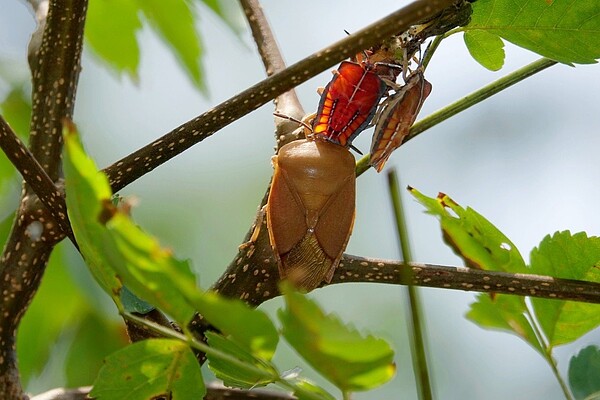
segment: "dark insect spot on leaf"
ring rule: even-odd
[[[439,200],[441,205],[444,207],[448,207],[448,205],[443,201],[444,197],[446,197],[446,194],[442,192],[439,192],[437,196],[438,200]]]
[[[492,254],[491,248],[490,250],[488,247],[484,246],[484,249],[490,254]]]
[[[102,208],[98,216],[98,222],[104,225],[116,214],[117,210],[110,199],[105,199],[103,200],[102,201]]]
[[[474,236],[472,232],[467,232],[469,236],[473,238]]]
[[[132,375],[125,375],[124,377],[125,381],[128,381],[132,379]]]
[[[152,400],[171,400],[172,398],[172,392],[168,392],[168,393],[158,395],[151,398],[149,399]]]

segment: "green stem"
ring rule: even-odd
[[[559,371],[555,360],[552,354],[552,350],[549,344],[546,340],[542,333],[540,328],[537,323],[537,320],[533,318],[533,316],[529,307],[527,307],[525,312],[529,319],[534,332],[538,338],[540,342],[543,349],[543,356],[551,367],[553,373],[558,381],[565,396],[566,400],[573,400],[570,390],[561,375]]]
[[[453,103],[439,110],[417,122],[411,127],[408,137],[404,140],[403,144],[417,136],[421,133],[440,123],[466,109],[517,83],[557,63],[556,61],[542,58],[493,82]],[[358,176],[365,172],[369,167],[369,160],[370,154],[367,154],[357,162],[356,175]]]
[[[427,48],[427,49],[423,57],[423,60],[421,61],[421,65],[423,69],[426,69],[428,65],[431,60],[433,55],[441,43],[442,41],[446,36],[444,35],[437,35],[432,41]]]
[[[277,381],[281,379],[278,375],[272,375],[262,369],[257,368],[250,364],[244,362],[228,354],[214,348],[191,337],[186,336],[174,330],[144,319],[126,312],[121,315],[127,319],[149,329],[158,334],[167,338],[175,339],[183,341],[193,348],[200,351],[225,361],[234,365],[240,369],[273,381]]]
[[[574,400],[568,387],[568,386],[560,374],[556,362],[552,356],[550,348],[545,352],[545,356],[555,376],[558,381],[565,396],[566,400]]]
[[[144,319],[124,311],[121,315],[125,318],[147,328],[152,331],[164,337],[183,341],[191,347],[204,353],[213,356],[236,366],[237,368],[262,377],[271,381],[286,389],[294,391],[298,389],[293,383],[282,378],[279,374],[275,375],[269,373],[263,369],[257,368],[251,364],[243,362],[235,357],[207,345],[193,338],[191,334],[185,335],[166,327]],[[312,400],[322,400],[322,397],[317,394],[314,394],[303,390],[304,398]]]
[[[409,323],[409,336],[411,344],[411,350],[413,366],[419,399],[424,400],[429,400],[433,398],[429,372],[427,364],[425,337],[425,329],[422,322],[423,316],[418,290],[412,285],[407,285],[407,293],[410,307],[409,311],[411,319],[411,323]],[[388,181],[396,222],[403,262],[408,264],[412,261],[408,233],[404,217],[398,179],[393,168],[388,174]],[[408,274],[412,274],[412,269],[406,269]],[[408,283],[412,281],[409,275]]]

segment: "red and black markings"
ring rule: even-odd
[[[345,60],[334,73],[334,77],[324,89],[313,125],[313,132],[316,137],[325,137],[328,141],[345,146],[349,146],[355,137],[368,126],[376,112],[381,98],[387,90],[387,86],[374,70],[374,66],[367,62],[356,63]]]

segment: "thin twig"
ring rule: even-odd
[[[470,268],[418,263],[411,263],[409,267],[401,262],[369,259],[352,256],[345,256],[342,260],[343,264],[335,274],[331,284],[347,282],[371,282],[395,284],[412,284],[417,286],[441,288],[476,292],[509,294],[542,298],[593,303],[600,303],[600,283],[557,278],[547,276],[528,274],[514,274],[491,271],[486,271]],[[402,270],[410,267],[412,271],[412,282],[403,281]]]
[[[114,193],[170,159],[210,136],[215,132],[287,91],[304,82],[326,69],[361,50],[376,44],[396,33],[406,30],[414,23],[436,13],[444,8],[452,5],[453,0],[431,0],[427,1],[416,1],[352,35],[347,37],[331,46],[308,57],[301,61],[245,90],[239,94],[180,126],[158,139],[104,169]]]
[[[410,347],[415,378],[417,385],[417,390],[420,400],[428,400],[433,399],[432,388],[427,359],[426,344],[426,330],[424,324],[424,313],[421,304],[419,293],[416,287],[409,283],[406,288],[406,292],[409,306],[408,311],[410,318],[407,322],[409,333]],[[408,230],[406,224],[402,200],[399,188],[400,187],[397,175],[395,169],[391,169],[388,173],[388,185],[390,192],[390,196],[394,212],[401,256],[405,263],[410,264],[412,261]],[[405,277],[412,281],[412,276]]]
[[[267,76],[271,76],[276,73],[285,70],[286,66],[283,56],[278,46],[262,8],[258,0],[240,0],[243,9],[252,32],[253,37],[264,65]],[[302,107],[294,89],[292,89],[276,97],[274,102],[276,111],[300,120],[304,117],[305,113]],[[288,119],[275,118],[275,129],[276,140],[278,147],[290,141],[296,139],[290,134],[298,128],[297,124]]]
[[[330,283],[322,286],[351,282],[409,285],[478,292],[507,294],[592,303],[600,303],[600,283],[557,278],[528,274],[514,274],[474,269],[470,268],[418,263],[406,264],[400,261],[394,261],[359,257],[345,254],[342,259]],[[279,272],[270,246],[266,223],[263,218],[259,218],[255,226],[255,234],[246,238],[248,242],[242,245],[237,256],[213,288],[225,296],[239,298],[252,305],[256,306],[279,295],[277,287]]]
[[[68,218],[66,211],[66,204],[63,196],[30,151],[14,132],[0,114],[0,147],[28,184],[40,200],[48,209],[64,234],[68,236],[74,244],[76,243]]]

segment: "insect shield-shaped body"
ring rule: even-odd
[[[370,164],[375,167],[379,173],[382,169],[393,151],[400,146],[407,135],[417,116],[425,100],[431,92],[433,86],[425,79],[422,70],[417,70],[407,78],[407,82],[395,93],[385,101],[379,114],[378,114],[371,147]]]
[[[270,240],[277,259],[281,277],[288,279],[298,287],[309,291],[320,285],[322,281],[330,281],[337,266],[351,234],[355,211],[355,160],[347,149],[336,144],[320,140],[298,140],[283,146],[273,160],[275,170],[267,205],[267,222]]]
[[[322,94],[313,127],[313,132],[316,137],[323,137],[332,142],[345,146],[349,145],[356,135],[366,128],[372,119],[377,109],[380,100],[386,90],[386,85],[374,71],[372,65],[367,62],[359,63],[344,61],[334,73],[334,77],[325,88]]]

